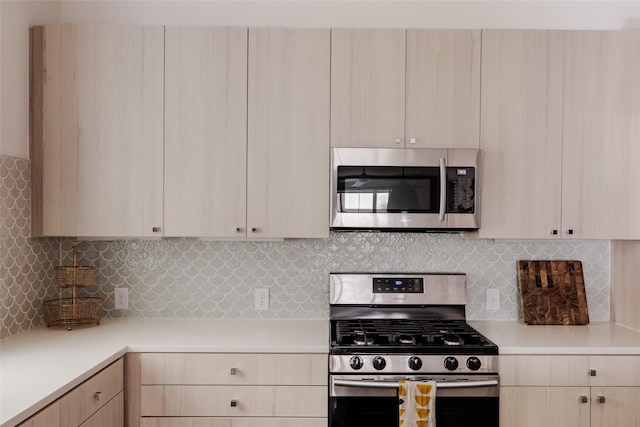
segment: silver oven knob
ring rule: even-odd
[[[444,367],[448,370],[452,371],[457,369],[459,364],[458,365],[458,361],[455,357],[451,357],[451,356],[444,359]]]
[[[422,360],[418,357],[414,356],[410,358],[409,357],[408,364],[409,368],[414,371],[419,370],[422,366]]]
[[[363,366],[363,361],[361,357],[357,356],[352,356],[349,362],[349,364],[353,370],[357,370],[361,369]]]
[[[373,357],[372,364],[375,370],[381,370],[385,368],[386,364],[386,362],[384,358],[379,356]]]

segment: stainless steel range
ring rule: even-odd
[[[398,381],[437,381],[436,418],[438,427],[498,427],[499,376],[498,371],[498,347],[466,322],[465,310],[466,300],[466,274],[330,274],[330,281],[330,427],[354,427],[374,425],[382,427],[398,427]]]

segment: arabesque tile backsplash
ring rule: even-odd
[[[1,308],[2,338],[43,323],[41,304],[45,298],[67,297],[68,290],[58,291],[53,282],[53,265],[70,263],[70,247],[79,242],[80,264],[96,266],[97,271],[93,286],[79,291],[83,295],[105,297],[105,317],[184,318],[326,318],[328,314],[328,273],[333,272],[465,272],[468,276],[468,295],[467,318],[474,320],[518,320],[520,315],[515,261],[522,259],[577,259],[583,262],[591,320],[609,320],[609,289],[610,241],[540,242],[513,242],[469,239],[457,234],[392,233],[332,233],[328,239],[298,239],[279,241],[213,241],[185,238],[149,240],[93,241],[77,242],[71,239],[28,239],[28,232],[28,161],[2,156],[2,245]],[[270,288],[270,310],[254,311],[254,288]],[[115,287],[128,287],[130,309],[115,311],[113,296]],[[487,312],[485,305],[486,288],[499,288],[501,296],[501,309]]]

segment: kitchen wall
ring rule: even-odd
[[[43,315],[41,308],[42,302],[55,297],[55,290],[51,282],[53,267],[59,263],[60,253],[60,242],[55,239],[30,239],[30,214],[31,210],[30,193],[30,161],[0,154],[0,339],[29,329],[42,323]]]
[[[466,239],[460,234],[388,233],[334,233],[327,239],[306,239],[271,242],[219,242],[194,239],[174,239],[80,243],[81,263],[98,268],[94,287],[86,289],[85,295],[105,298],[105,314],[110,317],[183,318],[326,318],[328,314],[328,273],[336,272],[465,272],[468,276],[468,298],[467,315],[469,319],[518,320],[520,315],[516,270],[516,261],[522,259],[577,259],[583,262],[591,320],[609,320],[609,241],[583,241],[558,243],[532,242],[496,242],[489,240]],[[270,311],[254,311],[254,288],[268,288],[270,292]],[[130,310],[115,310],[112,297],[115,286],[129,289]],[[487,288],[498,288],[501,295],[501,310],[488,312],[485,305]],[[75,242],[68,239],[61,244],[66,253]]]
[[[328,271],[367,270],[466,271],[469,275],[470,319],[514,319],[518,317],[515,260],[527,258],[581,259],[584,263],[590,312],[593,320],[609,319],[609,241],[549,243],[501,242],[466,240],[459,235],[373,234],[334,234],[327,240],[268,242],[209,242],[186,239],[147,241],[83,242],[84,261],[100,268],[90,293],[106,297],[106,316],[153,317],[263,317],[312,318],[326,316],[327,278]],[[42,324],[41,301],[61,295],[52,284],[52,268],[64,259],[72,242],[67,239],[29,239],[28,69],[28,26],[52,22],[96,22],[182,25],[477,28],[610,29],[640,28],[640,5],[639,1],[398,1],[270,1],[203,1],[109,1],[99,0],[64,1],[2,0],[0,4],[0,221],[0,339]],[[252,311],[252,288],[268,287],[272,294],[272,310],[260,313]],[[488,313],[483,306],[484,292],[489,286],[501,289],[502,310]],[[130,311],[113,310],[112,290],[119,285],[130,289]]]

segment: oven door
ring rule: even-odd
[[[432,380],[425,377],[369,376],[330,375],[330,386],[329,427],[362,427],[374,425],[381,427],[398,427],[399,421],[398,380]],[[499,427],[499,375],[466,377],[452,375],[437,379],[436,410],[436,423],[438,427]]]

